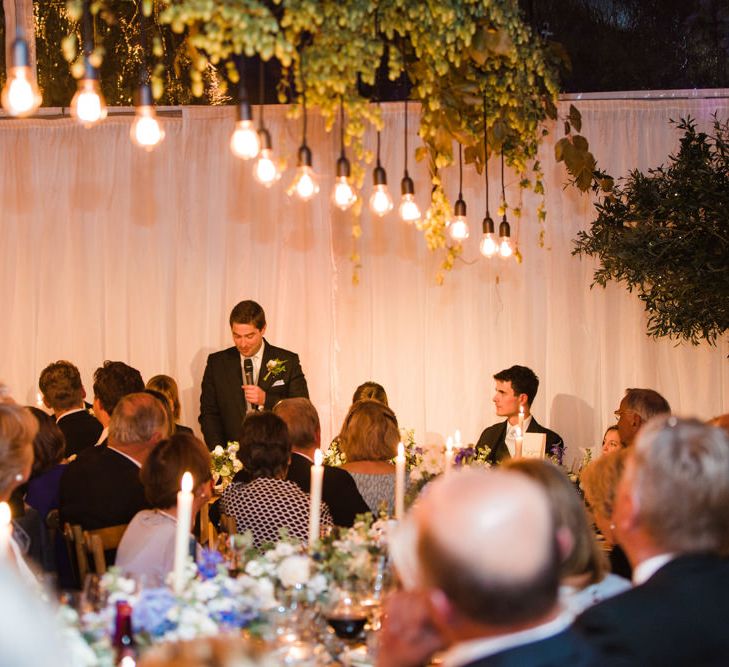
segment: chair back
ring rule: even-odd
[[[62,533],[71,569],[71,573],[75,584],[78,589],[81,589],[89,571],[89,563],[84,542],[83,531],[79,525],[72,525],[66,522],[63,527]]]
[[[114,525],[116,526],[105,527],[100,529],[83,531],[83,536],[85,548],[92,558],[96,574],[101,575],[106,573],[107,567],[105,553],[107,551],[117,549],[128,524]]]

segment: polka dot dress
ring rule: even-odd
[[[278,542],[280,528],[287,527],[289,536],[304,542],[308,540],[309,513],[310,497],[295,482],[270,478],[258,478],[246,483],[233,483],[225,491],[221,500],[223,513],[234,518],[238,532],[252,531],[255,548],[267,542]],[[321,510],[321,527],[326,533],[333,524],[328,506],[322,501]]]

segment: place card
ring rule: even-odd
[[[545,457],[546,443],[546,434],[542,433],[530,433],[528,432],[524,434],[522,449],[522,456],[525,458],[535,458],[544,459]]]

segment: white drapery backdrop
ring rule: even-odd
[[[180,384],[184,423],[197,426],[200,382],[207,354],[230,344],[227,316],[235,302],[250,297],[266,308],[269,341],[299,352],[326,441],[337,432],[356,386],[369,378],[384,384],[402,426],[416,429],[416,440],[434,442],[460,427],[465,442],[475,442],[482,428],[495,421],[492,374],[515,363],[531,366],[542,380],[533,410],[538,421],[562,433],[573,455],[599,441],[626,387],[652,387],[665,395],[677,413],[707,418],[727,410],[729,341],[725,335],[716,348],[648,339],[641,301],[618,286],[590,289],[594,262],[570,256],[573,238],[594,218],[591,198],[563,185],[567,175],[553,160],[553,136],[542,147],[548,213],[544,247],[538,247],[537,197],[524,193],[524,218],[511,231],[518,237],[523,263],[481,259],[478,250],[485,200],[482,177],[466,166],[463,185],[472,230],[462,258],[440,287],[434,279],[442,255],[428,253],[422,234],[398,220],[395,210],[381,221],[363,211],[360,284],[352,285],[350,216],[333,210],[329,198],[339,146],[314,113],[310,118],[309,142],[322,186],[318,198],[307,204],[286,197],[302,123],[286,119],[284,108],[266,108],[266,118],[277,153],[290,156],[287,174],[269,191],[253,180],[250,165],[233,158],[227,146],[235,115],[231,108],[188,108],[164,121],[168,138],[150,155],[135,149],[127,138],[132,116],[111,116],[99,127],[86,131],[67,119],[6,120],[0,123],[1,263],[0,379],[10,385],[18,401],[35,403],[39,371],[52,360],[69,359],[78,365],[90,395],[93,371],[104,359],[123,360],[141,370],[145,380],[157,372],[173,375]],[[729,113],[727,98],[661,100],[583,100],[579,102],[585,132],[601,167],[615,176],[661,164],[678,145],[678,134],[667,121],[691,114],[706,128],[715,110],[724,119]],[[384,104],[383,161],[396,202],[403,168],[403,104]],[[420,205],[425,209],[429,187],[426,170],[410,156],[409,165]],[[490,169],[492,216],[498,204],[499,170],[495,159]],[[514,206],[519,198],[517,175],[506,172],[507,200]],[[448,195],[457,197],[457,167],[445,173]],[[410,147],[417,145],[417,109],[410,105]],[[370,196],[369,169],[362,195]]]

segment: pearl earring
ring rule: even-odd
[[[24,477],[21,473],[17,473],[15,476],[15,481],[20,482],[22,482],[24,478]]]

